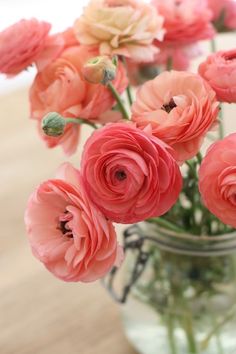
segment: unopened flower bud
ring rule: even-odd
[[[102,83],[100,84],[106,85],[111,81],[115,79],[118,62],[118,61],[117,57],[109,58],[111,57],[105,56],[100,56],[89,59],[87,62],[84,66],[82,70],[83,75],[86,81],[91,82],[89,83],[97,84]]]
[[[62,116],[55,112],[49,112],[43,119],[42,124],[42,128],[45,134],[49,136],[57,137],[63,134],[66,123],[66,121]]]

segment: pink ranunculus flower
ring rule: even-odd
[[[122,249],[117,243],[115,230],[111,222],[107,220],[89,199],[84,189],[83,182],[78,171],[68,163],[62,165],[57,174],[57,179],[48,180],[40,185],[30,197],[25,215],[25,222],[27,229],[29,240],[34,256],[41,261],[45,265],[47,269],[57,277],[68,282],[75,282],[79,281],[86,282],[94,281],[104,276],[111,269],[113,265],[120,265],[122,258]]]
[[[221,32],[221,30],[230,29],[236,29],[236,2],[233,0],[206,0],[208,1],[208,5],[211,10],[213,14],[213,19],[216,26]],[[222,21],[222,17],[223,19],[223,24]]]
[[[181,162],[192,158],[198,153],[204,137],[213,126],[216,121],[219,110],[215,92],[211,88],[199,75],[188,72],[173,71],[169,72],[164,72],[151,81],[146,82],[138,91],[136,101],[133,105],[132,110],[132,120],[136,123],[139,128],[144,129],[151,124],[153,135],[164,141],[172,147],[177,152],[177,159]]]
[[[220,51],[209,56],[204,62],[200,64],[199,69],[199,73],[210,85],[215,92],[219,101],[231,103],[236,103],[236,49],[226,51]]]
[[[53,61],[59,57],[64,50],[73,46],[77,46],[79,44],[77,39],[76,39],[73,27],[71,27],[62,32],[48,36],[45,41],[45,45],[44,48],[40,54],[35,62],[38,71],[41,71],[48,65]]]
[[[98,55],[97,49],[78,45],[67,49],[61,54],[59,58],[46,67],[43,71],[39,72],[34,81],[30,91],[31,116],[38,121],[40,134],[50,149],[60,144],[67,155],[73,154],[76,150],[78,144],[80,128],[80,124],[67,124],[64,135],[57,137],[49,137],[43,134],[41,128],[41,123],[43,116],[50,112],[57,112],[66,118],[72,117],[76,117],[90,120],[96,123],[104,123],[104,119],[112,121],[117,119],[117,114],[112,113],[108,114],[115,102],[114,98],[108,88],[100,84],[91,84],[84,80],[82,71],[83,67],[87,60]],[[123,92],[128,84],[125,68],[121,62],[119,62],[115,79],[113,84],[119,93]]]
[[[155,63],[158,65],[162,66],[166,69],[168,64],[168,60],[172,60],[172,66],[173,70],[184,71],[189,69],[192,60],[199,56],[201,54],[201,50],[197,44],[179,46],[181,45],[165,45],[165,43],[160,43],[159,42],[158,47],[160,50],[155,57]]]
[[[200,167],[199,174],[199,189],[204,203],[208,209],[224,223],[236,227],[236,132],[215,143],[210,147]]]
[[[0,33],[0,72],[6,74],[10,76],[17,75],[38,59],[39,56],[44,49],[48,38],[48,34],[50,30],[51,26],[48,22],[40,22],[35,19],[29,20],[22,20],[15,24],[9,27]]]
[[[152,0],[152,3],[155,7],[158,13],[164,17],[164,27],[166,31],[163,43],[170,45],[185,45],[194,43],[200,40],[213,38],[215,32],[211,23],[212,13],[208,8],[206,0],[164,0]]]
[[[163,24],[163,18],[157,14],[154,8],[150,5],[141,0],[91,0],[85,9],[81,17],[76,21],[74,26],[77,37],[80,43],[86,45],[95,45],[99,46],[100,55],[121,55],[139,61],[151,61],[157,50],[152,44],[154,39],[162,40],[164,35]]]
[[[45,42],[45,46],[43,50],[36,61],[36,64],[38,71],[41,71],[54,60],[58,58],[64,50],[68,48],[73,46],[77,46],[79,44],[78,41],[75,36],[74,30],[71,26],[63,32],[48,36],[48,37]]]
[[[160,140],[137,128],[133,124],[127,123],[110,124],[94,132],[87,142],[85,146],[82,158],[82,173],[85,183],[85,187],[90,197],[108,219],[121,223],[132,223],[142,221],[150,217],[159,216],[167,212],[175,203],[179,195],[182,185],[182,179],[178,165],[172,155],[172,149]]]

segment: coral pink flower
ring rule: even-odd
[[[111,268],[115,264],[120,265],[122,258],[122,250],[117,243],[115,230],[111,222],[107,221],[101,213],[88,198],[84,190],[83,183],[78,171],[69,164],[63,164],[58,172],[57,179],[47,181],[41,184],[30,197],[25,215],[25,221],[30,243],[33,253],[46,267],[51,272],[57,277],[65,281],[76,281],[88,282],[96,280],[104,276]]]
[[[199,189],[204,203],[208,209],[224,223],[236,227],[236,133],[235,133],[228,136],[222,140],[215,143],[210,147],[200,167],[199,174]]]
[[[159,216],[167,212],[175,203],[179,195],[182,185],[182,179],[178,165],[171,154],[172,150],[168,146],[158,139],[138,129],[133,125],[129,123],[117,123],[110,124],[94,132],[87,142],[85,146],[82,158],[82,174],[84,178],[86,190],[93,201],[99,208],[103,212],[105,216],[113,221],[123,223],[131,223],[141,221],[154,216]]]
[[[79,42],[78,41],[75,35],[75,32],[73,27],[69,27],[68,29],[61,33],[62,36],[64,40],[65,44],[65,48],[67,48],[78,45]]]
[[[170,71],[172,72],[165,72],[161,74],[153,80],[145,83],[139,90],[137,94],[137,98],[132,107],[132,120],[137,123],[137,126],[142,129],[151,124],[153,135],[161,139],[171,146],[177,153],[177,160],[184,161],[195,156],[199,150],[205,135],[216,121],[218,112],[218,103],[215,97],[215,93],[211,88],[199,75],[187,72]]]
[[[44,48],[39,55],[35,61],[36,66],[38,71],[41,71],[53,61],[58,58],[64,49],[65,47],[65,42],[63,36],[60,34],[54,34],[56,35],[49,36],[46,38]]]
[[[57,112],[66,118],[71,117],[77,117],[103,123],[104,121],[104,115],[112,121],[117,115],[107,114],[107,111],[111,109],[115,102],[114,98],[108,88],[100,84],[91,84],[83,79],[82,69],[87,60],[98,55],[98,53],[96,49],[78,45],[65,50],[58,59],[53,62],[37,75],[30,91],[31,116],[38,121],[40,128],[43,116],[49,112],[53,111]],[[49,148],[55,147],[59,144],[62,145],[64,152],[69,155],[75,152],[77,147],[79,136],[80,126],[75,124],[67,124],[64,135],[56,138],[47,136],[41,133]],[[128,83],[124,67],[119,63],[116,77],[113,83],[118,92],[122,93],[125,89]]]
[[[22,20],[15,24],[9,27],[0,33],[0,72],[9,75],[15,75],[19,73],[30,65],[37,60],[40,54],[45,47],[46,42],[51,26],[48,22],[40,22],[35,19],[30,20]]]
[[[208,1],[208,5],[211,10],[213,13],[213,19],[215,23],[217,28],[219,27],[219,30],[230,29],[236,29],[236,2],[233,0],[206,0]],[[218,23],[222,21],[221,16],[223,16],[223,23]]]
[[[75,46],[79,44],[75,36],[75,34],[73,28],[69,28],[62,33],[58,33],[54,35],[48,37],[45,42],[45,46],[43,50],[37,59],[36,62],[37,67],[38,71],[41,71],[54,60],[58,58],[64,50],[70,47]]]
[[[213,38],[215,32],[211,22],[212,14],[207,5],[206,0],[176,0],[152,0],[152,4],[156,7],[158,13],[164,17],[164,27],[166,31],[164,38],[164,43],[169,44],[182,45],[191,44],[200,40]]]
[[[162,40],[164,32],[162,27],[163,23],[163,18],[157,14],[155,10],[150,4],[146,4],[141,0],[91,0],[85,9],[83,15],[76,21],[74,26],[77,37],[80,43],[86,45],[95,45],[99,46],[99,51],[101,55],[111,55],[116,54],[128,57],[138,61],[149,61],[153,59],[153,55],[157,50],[152,44],[154,39]]]
[[[221,51],[213,54],[208,57],[205,62],[201,63],[199,67],[199,73],[210,85],[213,88],[217,95],[218,100],[225,102],[232,103],[236,103],[236,49],[228,51]]]

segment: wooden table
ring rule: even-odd
[[[1,223],[0,248],[0,354],[131,354],[135,353],[126,340],[123,333],[119,313],[119,307],[114,304],[100,284],[66,284],[54,278],[31,254],[26,237],[23,221],[23,215],[27,199],[34,187],[42,181],[52,177],[58,165],[65,160],[61,150],[47,150],[38,137],[34,122],[29,120],[27,92],[22,90],[0,98],[1,125],[0,132],[0,154],[1,208],[0,219]],[[79,158],[77,153],[72,160],[78,166]]]

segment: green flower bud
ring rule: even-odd
[[[55,112],[49,112],[43,119],[42,124],[42,128],[45,134],[49,136],[57,137],[62,135],[63,134],[66,123],[66,121],[62,116]]]

